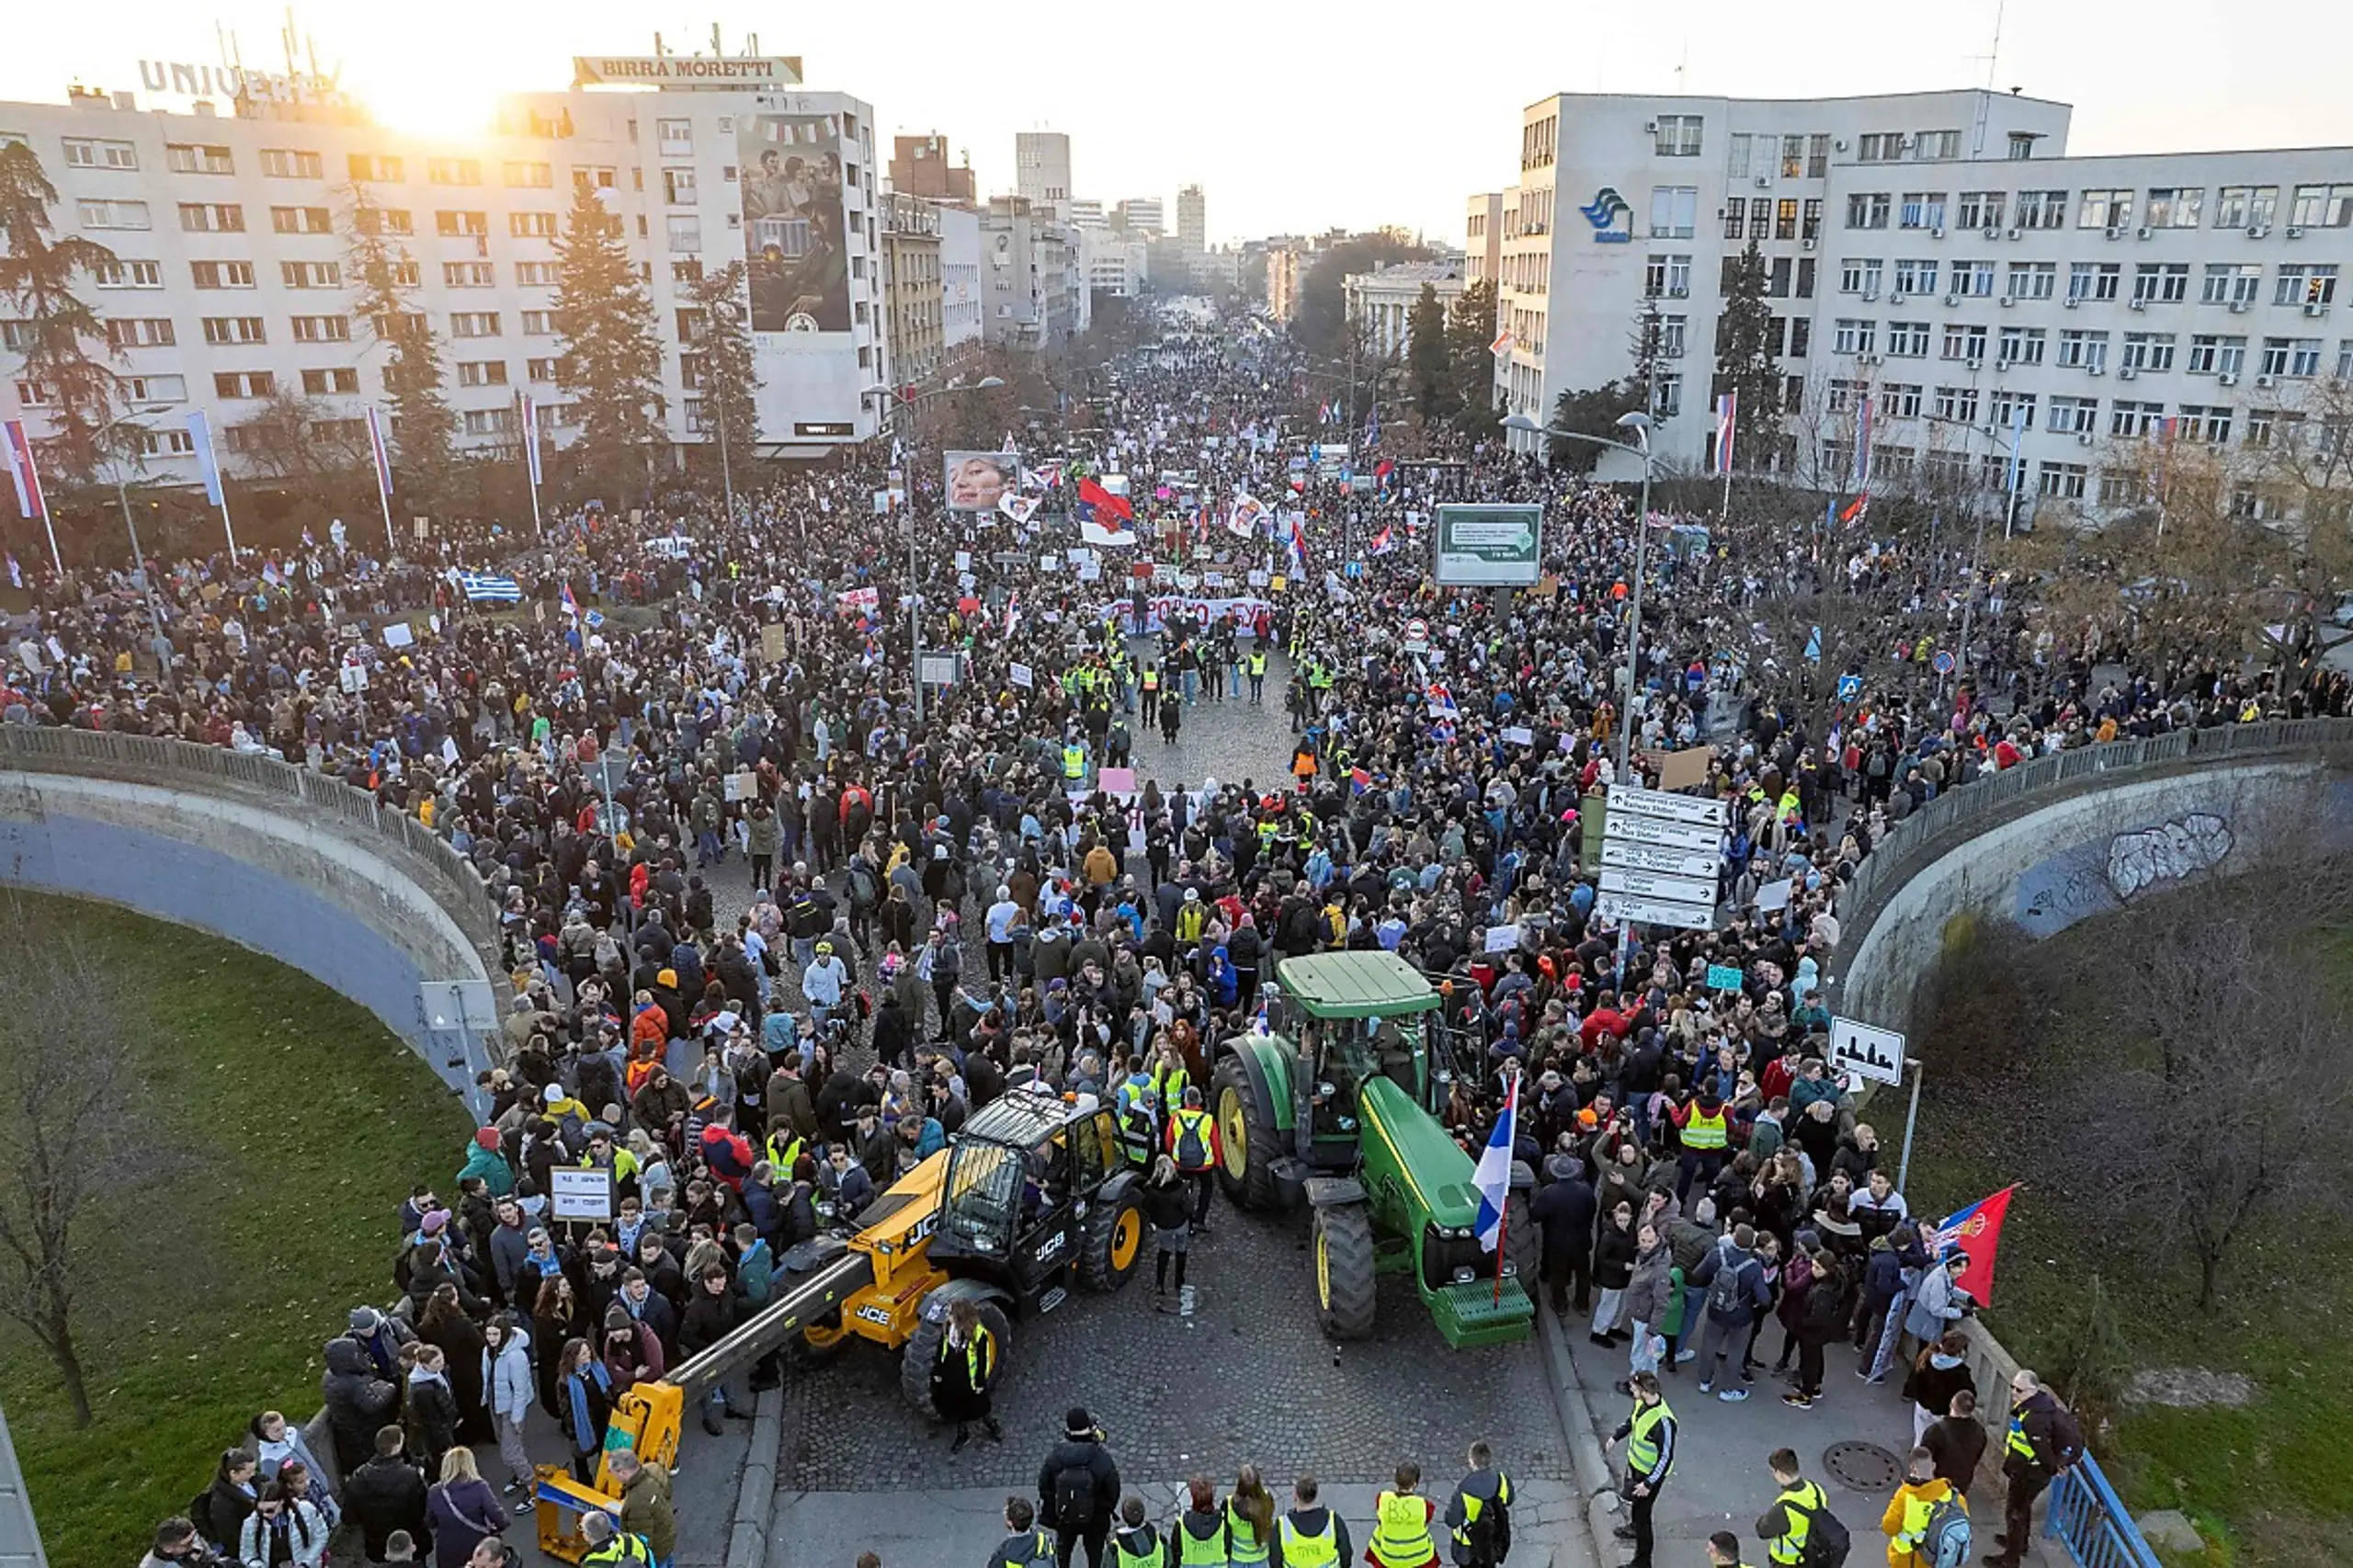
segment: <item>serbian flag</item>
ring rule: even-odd
[[[1737,412],[1737,390],[1728,392],[1718,398],[1716,408],[1716,473],[1728,476],[1733,471],[1733,466]]]
[[[1112,494],[1091,479],[1081,479],[1076,498],[1082,506],[1093,508],[1097,519],[1132,521],[1133,510],[1126,497]]]
[[[28,520],[47,520],[46,502],[35,464],[32,446],[23,420],[12,420],[0,425],[0,455],[7,463],[19,513]]]
[[[1383,458],[1376,464],[1375,476],[1381,487],[1385,488],[1387,479],[1396,466],[1391,459]]]
[[[1378,557],[1389,553],[1394,547],[1392,526],[1384,525],[1379,532],[1371,539],[1370,548],[1371,555]]]
[[[1298,574],[1304,575],[1308,570],[1309,555],[1302,520],[1294,517],[1290,528],[1290,548],[1293,560],[1295,571]]]
[[[1021,614],[1019,591],[1016,589],[1009,597],[1006,606],[1003,635],[1007,638],[1011,637],[1018,622]]]
[[[2015,1184],[1967,1206],[1929,1225],[1924,1241],[1932,1258],[1959,1249],[1967,1255],[1967,1265],[1955,1274],[1955,1282],[1981,1305],[1991,1305],[1994,1271],[2001,1234],[2010,1199],[2016,1189]]]
[[[561,599],[563,611],[568,618],[576,621],[581,617],[581,608],[568,581],[562,585]]]
[[[1838,513],[1838,521],[1843,524],[1856,521],[1867,515],[1869,495],[1867,492],[1857,494],[1856,498]]]
[[[1372,780],[1370,774],[1361,767],[1350,768],[1351,794],[1361,794],[1371,786]]]

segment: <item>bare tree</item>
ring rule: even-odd
[[[176,1163],[138,1108],[141,1074],[127,1045],[131,1024],[112,1001],[110,988],[87,960],[40,939],[20,921],[12,919],[0,949],[0,988],[12,998],[4,1021],[10,1084],[0,1104],[0,1312],[22,1324],[51,1355],[82,1426],[94,1420],[78,1335],[85,1259],[102,1206],[164,1176]]]
[[[2317,926],[2346,908],[2346,858],[2307,855],[2289,843],[2195,891],[2155,899],[2120,917],[2131,926],[2100,947],[2097,971],[2075,978],[2088,994],[2103,998],[2102,1035],[2119,1044],[2083,1058],[2069,1102],[2097,1108],[2080,1119],[2077,1153],[2096,1199],[2110,1210],[2119,1233],[2142,1240],[2154,1253],[2195,1260],[2201,1307],[2216,1299],[2236,1246],[2253,1231],[2330,1193],[2346,1165],[2340,1129],[2353,1096],[2353,1015],[2308,951]],[[2187,869],[2200,858],[2197,824],[2177,842],[2147,846],[2161,861],[2170,852]]]

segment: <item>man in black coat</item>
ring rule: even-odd
[[[690,1358],[722,1341],[744,1320],[743,1304],[723,1265],[714,1262],[705,1266],[679,1324],[676,1347],[682,1359]],[[701,1424],[708,1434],[717,1436],[722,1430],[717,1412],[722,1409],[731,1417],[746,1420],[753,1418],[749,1399],[730,1395],[723,1381],[713,1387],[704,1408]]]
[[[1588,1312],[1593,1229],[1598,1204],[1582,1162],[1570,1154],[1555,1154],[1547,1162],[1546,1173],[1551,1179],[1538,1190],[1530,1204],[1530,1216],[1542,1228],[1542,1273],[1555,1314],[1566,1316],[1570,1284],[1574,1281],[1576,1312]]]
[[[426,1505],[427,1485],[422,1474],[404,1457],[404,1437],[401,1426],[395,1425],[381,1427],[373,1440],[374,1458],[347,1475],[342,1500],[345,1518],[361,1530],[366,1558],[381,1562],[387,1556],[386,1539],[394,1530],[407,1530],[423,1557],[429,1550],[431,1536]]]
[[[377,1376],[368,1351],[356,1340],[347,1335],[330,1341],[325,1349],[326,1370],[323,1379],[323,1392],[338,1471],[349,1476],[373,1455],[376,1434],[387,1418],[398,1415],[398,1386]]]
[[[1104,1435],[1085,1407],[1074,1407],[1066,1413],[1065,1438],[1050,1450],[1039,1472],[1040,1517],[1058,1531],[1057,1568],[1068,1568],[1076,1544],[1083,1539],[1086,1545],[1089,1568],[1102,1568],[1104,1547],[1121,1493],[1119,1471],[1103,1440]]]

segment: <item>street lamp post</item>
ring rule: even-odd
[[[134,574],[140,583],[151,622],[154,652],[163,672],[168,676],[173,665],[170,645],[165,634],[152,579],[145,563],[127,492],[129,459],[125,453],[118,449],[111,454],[115,460],[115,486],[131,551]],[[158,407],[133,408],[107,421],[96,434],[95,441],[102,445],[123,427],[144,431],[136,419],[162,412]]]
[[[915,510],[911,499],[907,519],[908,552],[908,598],[910,619],[911,671],[915,722],[920,727],[924,717],[924,684],[921,668],[922,644],[919,596],[916,591],[918,530]],[[913,415],[924,404],[942,396],[1000,388],[1006,383],[1000,377],[989,376],[971,384],[942,387],[893,405],[893,422],[903,414],[908,416],[908,433],[913,436]],[[910,475],[910,496],[914,490]]]

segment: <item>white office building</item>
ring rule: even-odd
[[[938,202],[942,289],[942,324],[945,364],[953,369],[970,363],[981,354],[984,329],[981,226],[978,211],[957,203]]]
[[[1410,348],[1412,315],[1426,288],[1433,291],[1442,307],[1449,309],[1466,287],[1461,260],[1398,263],[1378,267],[1370,272],[1346,275],[1343,281],[1346,317],[1360,328],[1366,351],[1378,358],[1403,358]]]
[[[2334,378],[2353,376],[2353,327],[2339,312],[2339,284],[2353,263],[2353,148],[2067,157],[2068,107],[2017,96],[1967,91],[1810,101],[1561,96],[1523,111],[1520,186],[1502,193],[1499,321],[1513,341],[1497,361],[1497,394],[1508,412],[1544,421],[1560,394],[1627,376],[1638,317],[1658,313],[1657,447],[1666,463],[1693,470],[1712,460],[1713,339],[1727,265],[1753,241],[1766,262],[1789,417],[1779,451],[1736,453],[1740,467],[1772,466],[1820,489],[1851,488],[1869,402],[1869,486],[1876,493],[1923,483],[1996,495],[2009,477],[2014,430],[2025,500],[2094,513],[2143,501],[2153,443],[2209,449],[2234,478],[2233,505],[2259,517],[2284,505],[2260,477],[2281,432],[2308,418],[2341,418]]]
[[[355,189],[363,188],[414,267],[411,302],[440,339],[461,449],[514,447],[522,392],[535,401],[542,437],[563,446],[578,429],[556,375],[555,244],[576,187],[593,189],[614,214],[646,278],[665,346],[663,378],[669,437],[681,445],[704,439],[692,286],[707,272],[746,260],[763,451],[812,458],[875,433],[891,381],[883,320],[872,111],[861,98],[800,86],[794,61],[662,56],[581,62],[584,75],[654,89],[528,94],[506,100],[494,131],[461,142],[426,140],[383,128],[315,83],[256,78],[234,99],[142,107],[133,95],[78,92],[65,104],[0,103],[0,139],[29,142],[59,192],[56,228],[106,244],[119,260],[79,287],[101,313],[149,432],[151,480],[195,483],[186,413],[206,412],[225,467],[259,476],[239,428],[280,392],[306,398],[320,435],[348,440],[369,404],[384,404],[381,350],[356,312],[347,258]],[[19,375],[17,356],[0,350],[0,417],[24,417],[38,439],[48,392]]]
[[[1069,216],[1073,189],[1071,142],[1067,133],[1039,131],[1016,132],[1016,193],[1029,202],[1032,211],[1065,222]]]

